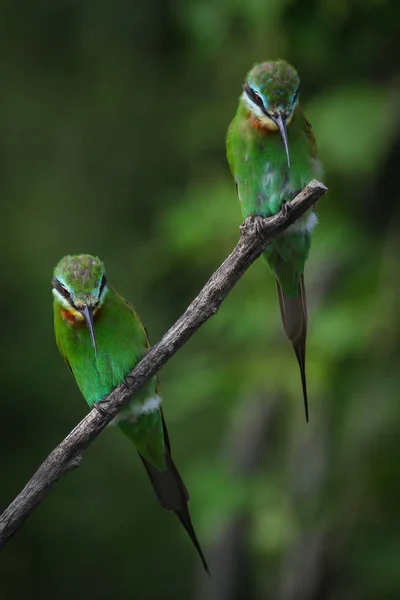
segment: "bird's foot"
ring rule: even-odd
[[[266,218],[259,215],[252,214],[247,217],[244,223],[240,226],[241,234],[242,236],[252,238],[256,237],[264,242],[265,247],[269,241],[268,226],[266,222]]]
[[[263,227],[262,217],[251,213],[240,227],[241,233],[245,235],[246,233],[252,235],[256,234],[257,236],[261,236],[265,235],[264,226]]]
[[[261,238],[266,239],[265,224],[264,226],[263,218],[255,215],[254,220],[254,228],[256,233],[258,237],[263,237]]]
[[[103,417],[107,417],[109,414],[107,408],[108,404],[107,400],[101,400],[94,403],[93,406]]]
[[[282,205],[281,210],[282,214],[285,219],[288,217],[292,210],[291,206],[289,205],[291,204],[286,201],[284,201]]]

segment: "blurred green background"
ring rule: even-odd
[[[1,268],[2,390],[0,434],[0,510],[6,507],[43,460],[88,410],[53,340],[51,270],[64,253],[97,253],[106,263],[110,281],[135,305],[155,342],[169,328],[236,243],[241,218],[234,185],[225,158],[225,131],[235,112],[244,76],[253,63],[282,56],[296,66],[302,79],[302,104],[316,134],[330,192],[318,204],[319,219],[306,272],[309,303],[308,371],[311,423],[306,427],[296,360],[281,328],[273,279],[259,261],[250,268],[220,310],[161,371],[161,388],[176,461],[191,492],[191,513],[214,575],[210,582],[202,572],[195,551],[174,517],[160,510],[142,466],[126,439],[108,428],[85,453],[82,467],[63,478],[0,553],[0,600],[39,597],[45,599],[182,599],[375,600],[400,597],[400,499],[398,447],[400,428],[400,223],[398,173],[400,157],[400,68],[398,58],[400,3],[395,0],[155,0],[151,2],[88,0],[4,0],[0,5],[0,124]]]

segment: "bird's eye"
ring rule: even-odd
[[[264,106],[263,100],[259,94],[248,84],[246,83],[243,87],[244,90],[249,98],[255,103],[262,107]]]
[[[253,99],[259,106],[263,106],[263,101],[260,95],[252,89],[251,90],[251,94],[253,98]]]
[[[107,280],[105,275],[103,275],[100,285],[99,292],[99,296],[101,296],[107,283]]]

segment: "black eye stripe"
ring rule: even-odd
[[[251,86],[247,83],[242,86],[244,91],[251,100],[256,104],[261,107],[264,112],[268,115],[267,111],[265,109],[261,96],[251,88]],[[299,87],[301,86],[298,86],[293,96],[293,102],[294,102],[298,99],[299,93]]]
[[[53,277],[52,283],[53,287],[61,294],[66,297],[70,297],[70,294],[63,284],[55,277],[54,279]]]
[[[246,83],[246,84],[242,85],[245,92],[252,101],[258,105],[264,110],[264,106],[263,101],[260,95],[252,89],[250,85]]]
[[[103,275],[100,286],[99,291],[99,296],[101,296],[102,292],[103,292],[105,287],[107,284],[107,280],[105,275]]]
[[[71,296],[69,292],[61,282],[55,277],[54,277],[52,281],[52,285],[55,290],[67,300],[70,302],[71,300]]]

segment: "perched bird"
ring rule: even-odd
[[[283,59],[256,64],[248,73],[236,114],[228,130],[227,139],[227,156],[236,184],[243,216],[256,215],[266,217],[279,212],[284,202],[291,201],[313,178],[322,176],[322,168],[317,156],[316,144],[310,123],[305,119],[299,104],[299,77],[296,70]],[[317,221],[315,213],[311,209],[270,243],[263,255],[276,279],[281,316],[286,335],[292,343],[300,368],[306,417],[308,422],[308,407],[305,362],[307,323],[307,311],[303,272],[310,248],[311,232]]]
[[[146,331],[136,312],[107,282],[104,265],[96,256],[84,255],[64,256],[55,268],[52,283],[55,334],[58,347],[89,406],[104,398],[117,386],[144,355],[150,346]],[[173,510],[186,530],[198,552],[206,572],[208,567],[192,524],[188,508],[189,495],[172,458],[169,439],[162,411],[157,379],[153,377],[130,401],[119,413],[113,422],[134,444],[144,465],[162,507],[168,510]]]

